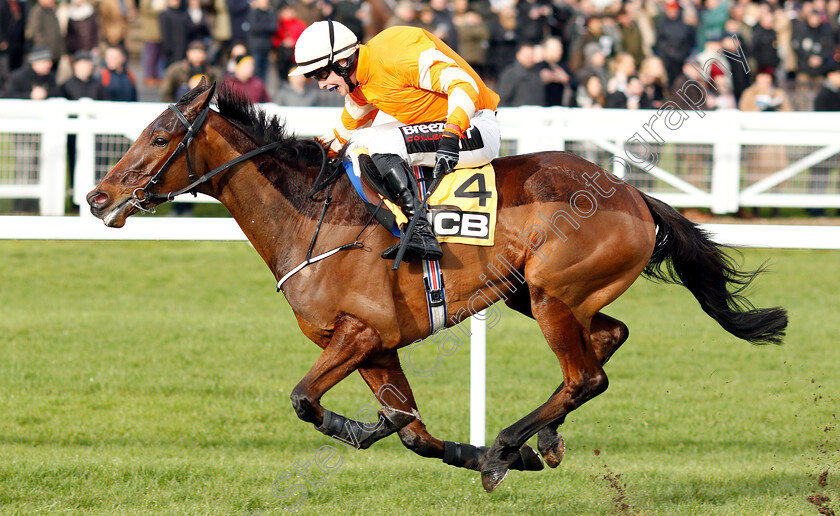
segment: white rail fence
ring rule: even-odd
[[[501,109],[498,114],[504,138],[503,153],[509,154],[548,150],[569,150],[610,169],[636,186],[677,207],[709,207],[713,213],[733,213],[743,206],[825,208],[840,207],[840,157],[840,113],[747,113],[736,111],[672,111],[668,112],[524,107]],[[0,100],[0,198],[38,198],[42,215],[64,215],[64,201],[67,190],[67,135],[76,134],[76,162],[73,201],[84,206],[84,196],[119,158],[147,124],[166,108],[162,103],[121,103],[49,99],[45,101]],[[262,107],[285,118],[289,127],[302,137],[324,134],[339,117],[337,108],[297,108],[267,104]]]

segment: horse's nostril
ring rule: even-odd
[[[105,192],[99,191],[92,191],[87,197],[88,204],[94,207],[100,207],[105,205],[109,201],[109,196]]]

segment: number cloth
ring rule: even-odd
[[[493,246],[496,218],[497,196],[494,170],[491,163],[477,169],[457,169],[452,173],[445,176],[438,187],[432,194],[428,203],[428,215],[435,235],[440,242],[469,244],[483,246]],[[397,224],[406,223],[406,218],[397,206],[385,199],[384,204],[394,213]]]

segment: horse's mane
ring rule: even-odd
[[[256,107],[244,93],[234,86],[223,83],[216,92],[216,102],[219,114],[252,138],[257,145],[264,145],[278,141],[283,143],[270,155],[274,160],[256,159],[258,171],[302,213],[308,216],[316,215],[320,209],[320,203],[313,202],[305,195],[312,187],[322,163],[323,155],[320,144],[313,139],[298,139],[288,129],[284,121],[276,115],[271,115]],[[349,202],[345,203],[349,212],[342,215],[345,220],[356,222],[365,219],[365,211],[360,202],[353,198],[356,195],[348,191],[350,184],[346,178],[339,178],[335,186],[333,198],[346,197]],[[188,96],[194,93],[198,88],[186,94],[179,103],[190,102]],[[342,194],[353,194],[348,197]],[[202,93],[198,91],[194,96]]]

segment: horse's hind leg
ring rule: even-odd
[[[596,357],[603,366],[617,350],[627,339],[629,335],[629,330],[623,322],[599,312],[593,317],[590,327],[590,343],[595,352]],[[565,450],[565,444],[561,435],[556,431],[563,421],[563,417],[544,426],[538,433],[538,448],[547,465],[553,468],[558,466],[562,460]],[[565,386],[562,382],[553,394],[559,393]]]
[[[625,323],[599,312],[593,317],[590,327],[590,343],[595,352],[596,357],[603,366],[621,345],[625,342],[629,335],[628,329]],[[565,452],[565,442],[557,430],[564,418],[561,418],[550,423],[539,431],[538,448],[548,467],[556,468],[562,460]],[[530,298],[527,290],[520,289],[510,295],[505,302],[509,307],[530,318],[534,317],[531,310]],[[552,395],[559,393],[565,386],[562,382]]]
[[[531,287],[531,305],[534,318],[538,321],[545,337],[560,362],[564,379],[564,386],[545,403],[523,418],[499,433],[492,447],[487,451],[481,464],[482,482],[485,490],[492,491],[504,480],[520,446],[547,424],[564,417],[573,410],[605,390],[608,384],[606,375],[589,342],[589,332],[575,316],[566,304],[538,287]]]
[[[310,370],[294,389],[291,395],[292,403],[299,418],[305,421],[313,423],[320,432],[340,440],[358,448],[366,448],[378,440],[397,431],[416,418],[412,412],[405,413],[388,407],[379,411],[379,421],[375,423],[361,423],[346,418],[323,408],[319,401],[323,394],[358,368],[363,362],[382,351],[381,341],[377,331],[359,319],[349,314],[342,314],[336,321],[332,337],[322,353]]]
[[[480,460],[487,448],[437,439],[429,433],[420,418],[410,385],[400,365],[398,353],[394,350],[372,358],[359,367],[359,372],[383,407],[390,407],[406,413],[413,413],[418,417],[399,431],[400,439],[405,446],[420,456],[439,459],[450,465],[478,471]],[[544,465],[537,454],[527,445],[523,445],[519,451],[519,457],[509,467],[517,470],[542,470]]]

